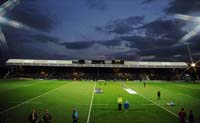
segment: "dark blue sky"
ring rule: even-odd
[[[120,59],[131,60],[154,61],[171,61],[168,59],[174,59],[178,61],[185,61],[189,60],[186,47],[185,45],[174,46],[180,39],[198,24],[175,19],[171,17],[177,13],[195,16],[200,16],[200,4],[199,0],[33,0],[21,0],[20,4],[6,14],[7,18],[12,19],[27,25],[30,27],[37,29],[38,33],[34,31],[21,30],[6,26],[1,26],[6,37],[9,49],[9,58],[22,58],[45,59]],[[199,42],[200,36],[198,35],[188,41],[191,47],[193,56],[196,59],[200,58],[200,44]],[[1,4],[5,1],[6,0],[2,0]]]

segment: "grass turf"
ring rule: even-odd
[[[50,80],[0,80],[0,94],[1,100],[0,102],[1,122],[8,118],[12,123],[24,123],[28,122],[28,116],[33,108],[37,111],[39,118],[42,118],[42,115],[45,109],[47,109],[51,112],[52,116],[52,123],[61,123],[72,122],[71,117],[72,109],[75,108],[79,113],[79,123],[87,123],[88,114],[94,87],[100,88],[105,92],[102,94],[95,94],[92,103],[91,113],[89,119],[90,123],[108,123],[112,122],[117,123],[134,123],[177,123],[178,119],[176,115],[179,110],[184,107],[187,113],[192,109],[194,113],[195,119],[196,122],[200,122],[200,114],[199,110],[200,106],[200,85],[196,83],[186,83],[164,82],[147,82],[145,89],[142,82],[125,82],[125,87],[133,90],[139,93],[134,95],[129,94],[122,88],[121,83],[123,82],[115,82],[109,81],[105,86],[103,81],[101,84],[93,82],[81,81],[72,81]],[[130,104],[130,108],[129,111],[117,111],[117,99],[118,95],[123,97],[123,101],[128,100]],[[166,105],[166,103],[171,101],[177,105],[172,107]],[[156,94],[159,89],[161,92],[161,98],[159,101]]]

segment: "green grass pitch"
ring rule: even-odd
[[[153,82],[147,81],[146,87],[143,86],[143,82],[124,82],[124,86],[137,92],[139,94],[130,94],[122,88],[122,82],[118,81],[119,82],[109,81],[105,86],[104,82],[100,82],[78,81],[56,80],[0,80],[0,95],[1,99],[0,104],[0,111],[1,123],[7,119],[12,123],[27,123],[29,114],[33,108],[37,111],[40,119],[45,109],[48,109],[52,116],[52,123],[68,123],[72,122],[71,113],[74,108],[79,112],[79,123],[153,123],[178,123],[177,113],[183,106],[187,114],[189,114],[189,110],[192,109],[195,117],[195,123],[200,123],[200,84],[196,83],[165,82]],[[128,100],[130,104],[130,109],[127,111],[117,111],[117,97],[122,95],[123,101]],[[94,88],[100,88],[103,90],[103,94],[94,94]],[[161,91],[161,99],[157,100],[157,90]],[[175,103],[175,106],[169,106],[165,104],[171,101]]]

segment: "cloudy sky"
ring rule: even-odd
[[[21,0],[20,4],[14,8],[9,10],[4,16],[10,19],[17,21],[26,25],[34,30],[17,29],[4,25],[0,25],[6,38],[8,46],[8,58],[20,58],[43,59],[118,59],[142,61],[189,61],[186,45],[182,44],[176,45],[182,37],[193,29],[198,23],[185,21],[176,19],[172,16],[175,14],[184,14],[194,16],[200,16],[200,0]],[[192,53],[194,59],[200,59],[200,32],[199,34],[187,41],[190,45]],[[5,57],[5,56],[1,48],[1,58]],[[1,0],[0,4],[2,4],[7,0]]]

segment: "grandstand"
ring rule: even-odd
[[[140,62],[132,61],[114,60],[110,61],[100,60],[63,60],[41,60],[23,59],[9,59],[6,63],[6,65],[24,66],[50,66],[67,67],[105,67],[114,68],[112,67],[119,68],[186,68],[188,67],[187,63],[183,62]]]
[[[10,75],[11,78],[21,77],[51,79],[64,79],[83,80],[81,79],[88,80],[97,80],[101,79],[108,80],[139,80],[143,79],[160,80],[171,80],[178,79],[177,74],[184,70],[188,67],[187,63],[183,62],[144,62],[134,61],[112,60],[58,60],[44,60],[22,59],[9,59],[6,63],[7,66],[9,66],[11,72]]]

